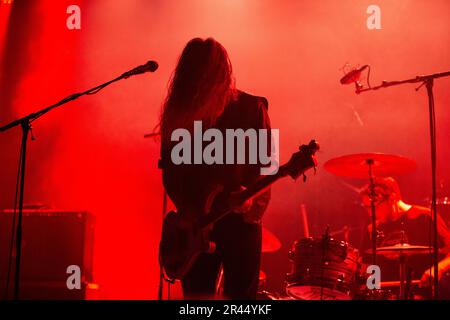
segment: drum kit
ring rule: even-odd
[[[265,291],[265,298],[274,299],[305,300],[385,300],[408,299],[407,289],[410,284],[418,284],[419,280],[407,279],[406,270],[407,258],[413,255],[430,254],[432,247],[412,245],[405,242],[390,246],[377,247],[376,240],[376,230],[372,227],[372,248],[365,252],[371,255],[372,259],[371,264],[376,265],[376,256],[384,256],[398,261],[400,281],[381,282],[381,288],[375,289],[368,288],[366,281],[370,275],[364,269],[359,251],[346,242],[331,238],[338,232],[329,232],[328,227],[325,233],[320,239],[306,238],[295,241],[289,253],[291,269],[286,278],[285,286],[287,297],[283,298]],[[380,177],[384,177],[409,173],[414,170],[416,166],[415,161],[400,156],[380,153],[363,153],[343,156],[329,160],[324,164],[324,168],[329,172],[339,177],[366,179],[369,183],[372,217],[372,225],[376,226],[375,190],[374,179]],[[279,241],[276,241],[276,237],[266,230],[263,234],[263,252],[272,252],[279,248]],[[398,288],[392,291],[387,288],[396,287]],[[271,250],[264,250],[270,246]],[[343,231],[348,233],[348,228]]]

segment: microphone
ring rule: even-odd
[[[358,81],[360,77],[362,72],[367,68],[369,67],[369,65],[365,65],[357,69],[353,70],[344,75],[345,76],[341,78],[340,81],[341,84],[348,84],[353,83]]]
[[[126,72],[121,76],[126,79],[131,76],[132,76],[145,73],[148,72],[153,72],[157,70],[158,68],[158,63],[155,61],[150,60],[145,64],[137,67],[129,71]]]

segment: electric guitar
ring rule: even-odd
[[[209,233],[214,223],[228,214],[251,198],[255,197],[265,191],[275,182],[281,178],[286,176],[290,176],[295,179],[302,175],[306,178],[304,174],[308,169],[315,168],[317,164],[315,157],[315,153],[319,150],[319,146],[313,139],[309,144],[300,146],[298,152],[294,153],[286,164],[280,166],[276,174],[264,176],[248,187],[245,190],[231,193],[225,193],[219,188],[211,193],[206,204],[202,214],[195,213],[187,211],[179,212],[172,211],[167,214],[163,222],[162,235],[159,250],[159,255],[160,263],[168,277],[173,280],[183,278],[201,253],[206,252],[212,253],[215,249],[215,244],[209,241]]]

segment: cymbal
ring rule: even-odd
[[[324,168],[329,172],[340,177],[358,178],[362,178],[366,179],[369,178],[369,167],[368,162],[372,161],[373,163],[371,167],[373,176],[378,177],[385,177],[387,176],[405,174],[414,171],[416,167],[416,163],[415,161],[402,156],[380,153],[363,153],[359,154],[355,154],[347,155],[331,159],[324,164]]]
[[[433,248],[428,246],[412,245],[405,243],[400,243],[392,246],[378,247],[376,251],[378,255],[388,256],[390,257],[397,256],[407,256],[421,254],[427,254],[431,253]],[[370,249],[365,252],[371,254],[372,250]]]
[[[281,243],[277,237],[270,231],[266,228],[262,226],[262,252],[265,253],[273,252],[278,251],[281,247]]]

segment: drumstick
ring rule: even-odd
[[[304,204],[301,204],[300,207],[300,217],[302,222],[303,228],[303,236],[304,238],[308,238],[309,236],[309,228],[307,215],[306,208]]]

